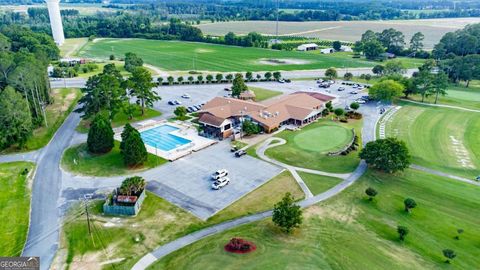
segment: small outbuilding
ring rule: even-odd
[[[239,99],[244,100],[250,100],[254,101],[256,97],[255,93],[251,90],[248,90],[243,92],[239,95]]]
[[[324,48],[326,49],[321,49],[320,52],[322,54],[330,54],[335,52],[336,51],[332,48]]]
[[[306,51],[317,50],[319,46],[317,44],[313,43],[308,43],[310,44],[303,44],[298,46],[297,49],[299,51]]]

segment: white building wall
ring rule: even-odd
[[[65,40],[60,10],[59,4],[60,0],[46,0],[47,6],[48,8],[50,21],[51,25],[52,33],[54,40],[57,45],[61,45],[63,44]]]

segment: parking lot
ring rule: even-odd
[[[162,112],[164,118],[170,118],[174,116],[173,111],[177,105],[169,105],[168,102],[176,100],[182,103],[180,105],[187,107],[202,104],[218,96],[221,97],[231,92],[224,91],[224,88],[230,88],[232,84],[205,84],[201,85],[185,85],[165,86],[157,87],[155,90],[163,99],[154,103],[154,108]],[[313,80],[300,80],[289,83],[267,82],[247,83],[247,85],[278,91],[288,94],[300,91],[309,91],[322,93],[338,97],[336,106],[344,107],[362,96],[367,95],[366,88],[357,94],[349,94],[356,89],[351,86],[343,85],[338,81],[328,88],[319,88],[317,82]],[[180,97],[186,93],[191,97],[187,99]],[[345,91],[336,91],[341,87],[345,87]]]
[[[273,177],[280,173],[282,169],[276,166],[249,156],[244,156],[237,158],[230,151],[230,146],[229,142],[224,141],[171,163],[162,166],[157,169],[145,172],[142,176],[149,180],[148,189],[171,202],[189,211],[200,218],[206,219],[234,202],[246,194],[252,191]],[[231,180],[229,184],[219,190],[213,190],[211,187],[213,181],[209,176],[219,169],[227,169],[229,172],[228,176]]]

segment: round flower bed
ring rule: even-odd
[[[232,238],[229,242],[229,243],[224,246],[224,249],[229,252],[242,254],[251,252],[255,250],[256,250],[256,246],[251,242],[244,240],[240,238]]]

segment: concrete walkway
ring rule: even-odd
[[[428,168],[413,164],[410,167],[410,168],[418,170],[432,174],[440,176],[467,183],[472,184],[478,186],[480,186],[480,182],[476,181],[450,174],[442,172]]]
[[[416,104],[422,105],[435,107],[439,107],[446,108],[455,109],[472,112],[480,113],[480,110],[472,109],[461,107],[448,105],[438,104],[424,103],[416,101],[406,99],[402,99],[402,101],[404,101]]]
[[[177,239],[162,246],[147,254],[143,257],[133,266],[132,270],[144,270],[158,260],[173,252],[209,236],[246,224],[261,220],[272,216],[273,211],[267,211],[251,215],[225,222],[209,227],[185,236]],[[307,198],[297,204],[303,208],[308,207],[328,199],[334,196],[353,184],[356,180],[360,178],[367,169],[367,165],[362,161],[355,171],[346,179],[336,186],[326,192]]]
[[[293,166],[286,164],[271,158],[265,155],[265,151],[270,148],[276,147],[281,145],[286,144],[286,140],[277,137],[273,137],[268,139],[263,143],[261,147],[258,148],[256,152],[259,157],[264,160],[271,163],[286,169],[290,172],[301,188],[307,198],[313,197],[312,193],[308,187],[298,173],[298,171],[306,172],[308,173],[333,177],[344,179],[348,178],[352,174],[341,174],[324,172],[324,171],[315,170]]]

